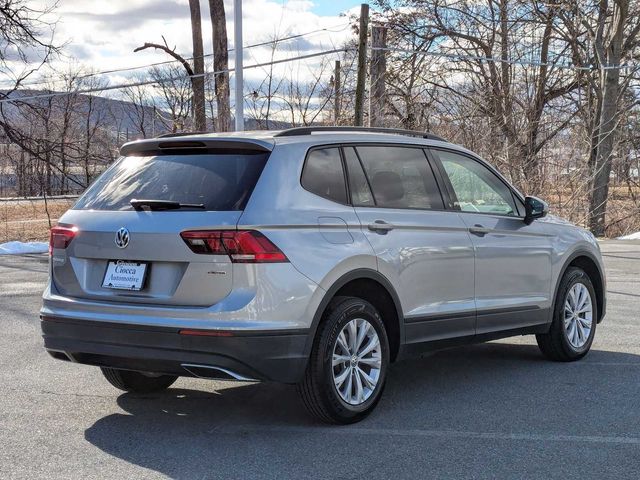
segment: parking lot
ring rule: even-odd
[[[532,336],[443,351],[424,358],[394,363],[381,404],[367,420],[348,427],[330,427],[315,423],[305,413],[293,386],[180,379],[167,393],[144,395],[122,394],[107,383],[96,368],[55,361],[44,352],[39,330],[38,309],[47,274],[47,256],[0,257],[0,478],[329,478],[352,479],[422,478],[558,478],[567,479],[640,478],[640,242],[609,241],[602,244],[608,275],[608,315],[598,327],[592,351],[583,361],[567,364],[544,361]]]

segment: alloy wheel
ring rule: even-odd
[[[581,283],[576,283],[570,289],[566,296],[564,308],[564,326],[567,339],[572,346],[578,349],[583,347],[589,339],[592,327],[593,317],[593,308],[591,296],[587,287]]]
[[[333,381],[338,394],[347,404],[355,406],[362,404],[371,397],[379,381],[382,363],[382,352],[379,337],[373,325],[363,318],[356,318],[349,321],[342,329],[337,337],[333,348],[332,363]]]

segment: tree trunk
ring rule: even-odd
[[[193,96],[193,110],[195,125],[195,129],[200,132],[204,132],[207,130],[205,106],[205,90],[203,46],[200,4],[200,0],[189,0],[189,4],[191,19],[191,24],[193,48],[193,73],[199,77],[192,78]]]
[[[341,110],[341,90],[342,86],[341,75],[341,64],[340,60],[336,60],[334,70],[334,125],[337,126],[339,125],[340,114]]]
[[[373,50],[371,54],[370,70],[371,88],[369,100],[369,105],[370,109],[369,116],[369,122],[371,127],[383,127],[385,122],[385,105],[386,101],[385,88],[386,58],[386,51],[374,48],[386,48],[386,41],[387,31],[385,27],[379,26],[373,26],[371,36],[371,42]]]
[[[228,47],[226,23],[226,17],[224,5],[224,0],[209,0],[210,11],[212,27],[212,35],[214,62],[213,67],[215,72],[221,72],[214,75],[216,99],[217,103],[217,131],[222,132],[227,132],[231,130],[230,97],[228,65]]]
[[[589,227],[595,236],[605,236],[605,223],[606,209],[615,138],[615,131],[618,117],[617,108],[619,89],[619,69],[611,69],[604,72],[604,90],[601,114],[601,123],[598,132],[598,140],[595,161],[595,170],[593,174],[593,185],[591,193]]]
[[[589,228],[595,236],[604,236],[606,226],[605,221],[607,201],[618,117],[618,100],[620,88],[620,68],[606,68],[613,66],[619,66],[622,58],[624,28],[627,21],[629,4],[628,0],[620,0],[614,3],[611,38],[607,47],[595,45],[600,49],[599,61],[601,84],[600,88],[603,89],[599,128],[596,129],[598,137],[590,202],[590,209]]]
[[[354,117],[354,126],[364,126],[364,105],[365,89],[366,71],[367,45],[369,18],[369,5],[362,2],[360,11],[359,30],[358,52],[357,63],[357,74],[355,98]]]

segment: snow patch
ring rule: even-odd
[[[48,252],[48,248],[49,246],[47,242],[28,242],[13,241],[9,242],[0,244],[0,255],[14,254],[15,255],[23,254],[44,253]]]
[[[640,232],[637,232],[623,236],[616,238],[619,240],[640,240]]]

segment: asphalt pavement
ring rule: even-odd
[[[361,424],[333,428],[315,422],[307,416],[293,386],[266,383],[249,384],[181,378],[166,393],[145,395],[123,394],[109,385],[96,368],[56,361],[43,350],[37,311],[47,275],[47,256],[0,256],[0,479],[27,478],[124,478],[353,479],[451,478],[480,479],[640,479],[640,242],[612,241],[602,243],[608,278],[608,315],[598,327],[591,353],[580,362],[566,364],[544,361],[532,337],[521,337],[444,351],[422,358],[393,364],[384,396],[375,412]]]

